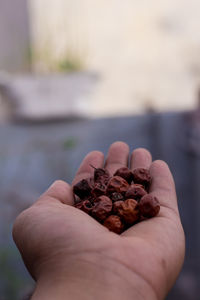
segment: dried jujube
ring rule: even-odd
[[[130,185],[133,180],[133,174],[131,170],[126,167],[123,167],[119,169],[114,173],[114,176],[119,176],[123,178],[124,178]]]
[[[102,168],[96,168],[91,165],[94,169],[94,177],[88,179],[84,179],[77,183],[73,188],[75,199],[75,206],[91,216],[110,230],[119,234],[134,224],[143,220],[146,218],[150,218],[155,216],[159,213],[160,207],[158,199],[148,193],[151,182],[151,177],[148,169],[138,168],[132,171],[126,167],[121,168],[116,171],[112,177],[107,170]]]
[[[143,196],[139,204],[139,208],[141,215],[147,218],[150,218],[155,216],[159,213],[160,207],[160,205],[158,199],[156,197],[149,194]]]
[[[92,216],[96,219],[100,221],[102,221],[109,215],[112,210],[112,201],[106,196],[101,196],[94,200],[94,207],[92,211]]]
[[[115,192],[123,194],[128,190],[129,186],[129,185],[126,180],[119,176],[113,176],[109,181],[107,187],[107,194],[111,194]]]
[[[113,210],[117,215],[121,217],[121,218],[125,223],[129,225],[133,224],[139,220],[140,218],[140,213],[137,201],[133,199],[128,199],[124,201],[119,201],[114,203],[113,206]]]
[[[82,201],[76,204],[75,207],[78,208],[87,213],[90,214],[90,211],[91,213],[93,206],[92,208],[92,204],[89,200],[85,200],[83,201]]]
[[[80,199],[85,199],[83,198],[89,197],[92,189],[90,179],[84,179],[82,180],[75,185],[74,184],[73,190],[74,194],[78,196],[79,196]]]
[[[146,187],[150,187],[149,186],[151,182],[151,176],[149,170],[144,168],[137,168],[133,170],[133,179],[134,183],[136,183],[141,184]]]
[[[147,193],[144,188],[141,184],[131,184],[125,195],[125,198],[128,199],[134,199],[138,201],[145,195],[147,194]]]
[[[110,178],[110,176],[109,172],[105,169],[100,168],[96,168],[92,167],[95,169],[94,174],[94,181],[97,182],[101,182],[107,184]]]
[[[96,182],[95,181],[94,186],[91,192],[94,197],[99,197],[97,196],[104,195],[106,192],[106,184],[103,182]]]
[[[114,202],[117,201],[124,200],[124,198],[122,194],[120,193],[115,192],[110,195],[110,199]]]
[[[104,221],[103,225],[109,229],[109,230],[118,234],[122,233],[124,228],[124,225],[121,220],[119,216],[115,215],[111,215]]]

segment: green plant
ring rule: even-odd
[[[82,60],[77,56],[74,54],[69,54],[71,55],[66,55],[58,64],[58,70],[63,72],[67,72],[80,71],[84,69],[84,65]]]
[[[23,280],[22,276],[17,271],[15,267],[15,263],[18,259],[18,255],[17,251],[13,248],[4,247],[0,247],[0,270],[1,286],[2,294],[4,295],[5,299],[12,300],[16,299],[20,296],[19,295],[25,286],[26,284]]]
[[[69,150],[75,148],[77,146],[77,142],[76,138],[72,137],[70,137],[66,139],[63,141],[63,147],[65,150]]]

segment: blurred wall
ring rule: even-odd
[[[98,108],[97,115],[114,114],[118,111],[122,112],[143,112],[146,108],[159,110],[172,109],[189,109],[195,107],[195,92],[200,80],[200,37],[198,29],[200,28],[200,20],[199,16],[200,4],[199,0],[179,0],[171,1],[143,0],[139,1],[99,0],[58,0],[54,1],[44,0],[30,0],[30,6],[32,30],[33,51],[34,55],[33,66],[36,71],[59,70],[59,65],[68,60],[82,60],[86,68],[100,72],[102,80],[93,96],[93,105]]]
[[[21,71],[25,71],[29,70],[30,66],[30,49],[29,26],[29,19],[27,5],[27,0],[0,0],[0,70],[4,70],[14,72]]]

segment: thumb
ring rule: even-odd
[[[41,203],[48,202],[46,203],[53,202],[60,202],[64,204],[71,205],[75,204],[74,203],[74,200],[72,188],[67,182],[60,180],[56,180],[39,198],[36,202],[35,204],[39,203],[43,202]]]

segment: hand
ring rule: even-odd
[[[29,208],[20,214],[14,223],[13,236],[28,269],[37,282],[35,291],[32,299],[66,299],[66,295],[70,299],[122,299],[126,300],[133,299],[141,299],[156,300],[164,298],[174,283],[180,271],[184,260],[185,244],[184,234],[179,215],[173,178],[166,163],[162,161],[152,161],[150,153],[144,149],[136,149],[131,156],[130,169],[140,167],[149,168],[153,179],[150,192],[158,197],[161,205],[159,216],[140,222],[119,235],[113,233],[82,211],[73,206],[73,195],[71,186],[63,181],[57,181]],[[110,146],[105,165],[112,175],[119,167],[127,166],[129,151],[128,146],[121,142],[116,142]],[[75,177],[73,185],[84,178],[92,176],[94,172],[90,165],[97,167],[104,167],[104,157],[101,152],[95,151],[88,154],[83,161]]]

